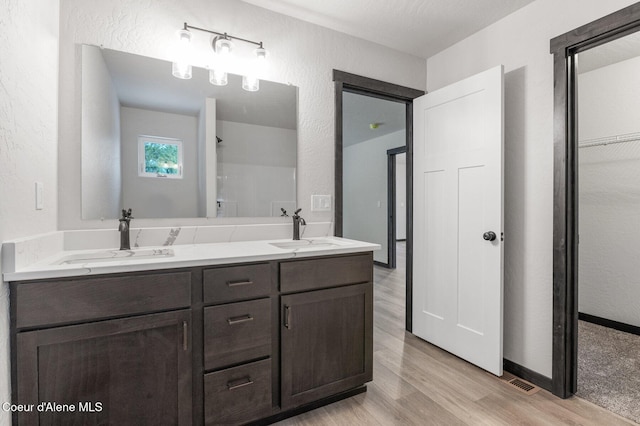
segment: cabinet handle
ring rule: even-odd
[[[227,385],[229,391],[230,391],[250,385],[254,383],[251,379],[250,376],[248,376],[244,378],[239,380],[233,381],[228,382]]]
[[[249,280],[241,280],[237,281],[228,281],[227,283],[228,287],[233,287],[245,285],[249,285],[253,284],[253,281]]]
[[[227,321],[229,325],[233,325],[246,322],[251,321],[254,319],[251,315],[247,314],[247,315],[236,317],[228,318]]]
[[[284,321],[284,325],[287,329],[291,329],[291,325],[290,320],[291,322],[290,313],[291,309],[290,308],[288,305],[285,305],[284,310],[285,308]]]
[[[187,321],[183,321],[183,350],[186,351],[188,350],[188,325]]]

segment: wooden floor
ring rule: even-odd
[[[528,396],[486,372],[404,331],[404,271],[405,253],[403,244],[398,247],[398,269],[392,270],[376,267],[374,282],[374,381],[369,383],[367,392],[278,423],[280,425],[529,425],[639,425],[576,397],[565,400],[556,397],[544,390]]]

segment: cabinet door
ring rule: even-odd
[[[281,296],[281,338],[282,408],[287,409],[297,406],[359,386],[372,379],[372,283],[368,283],[331,289]]]
[[[191,348],[190,327],[191,315],[189,310],[170,312],[20,333],[17,336],[17,399],[20,404],[35,404],[33,412],[19,414],[19,425],[188,425],[192,424]],[[67,408],[63,411],[38,412],[38,403],[54,402]]]

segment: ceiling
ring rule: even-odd
[[[406,123],[406,106],[405,104],[362,95],[345,92],[343,95],[343,147],[346,147],[394,132],[405,129]],[[372,129],[370,125],[374,123],[378,124],[377,128]]]
[[[369,40],[382,45],[423,58],[428,58],[532,2],[533,0],[350,0],[324,0],[320,1],[300,0],[242,0],[248,3],[286,15],[357,37]]]
[[[229,74],[227,86],[215,86],[209,83],[208,71],[202,68],[193,67],[193,77],[188,80],[179,79],[172,76],[170,62],[108,49],[101,49],[102,54],[117,92],[119,100],[122,106],[148,109],[179,114],[197,116],[207,97],[216,99],[216,115],[219,120],[290,129],[297,129],[297,87],[261,80],[259,92],[248,92],[241,88],[241,76]]]

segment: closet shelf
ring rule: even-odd
[[[597,146],[601,146],[615,144],[631,142],[640,141],[640,132],[636,133],[632,133],[599,138],[583,140],[578,142],[578,148],[585,148]]]

